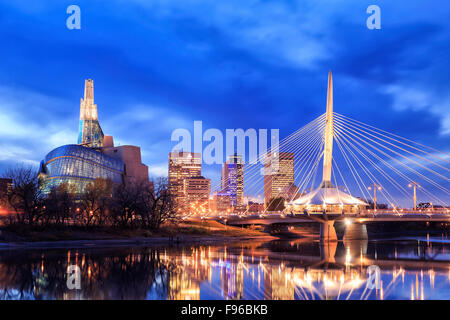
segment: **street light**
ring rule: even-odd
[[[371,184],[373,185],[368,186],[368,190],[372,190],[373,188],[374,194],[373,198],[374,206],[374,210],[376,210],[377,206],[376,191],[377,189],[380,190],[383,188],[379,185],[375,183]]]
[[[417,182],[413,181],[408,184],[408,187],[413,187],[413,196],[414,210],[418,209],[417,208],[416,201],[417,203],[416,192],[416,187],[420,187],[420,186]]]

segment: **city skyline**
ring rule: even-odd
[[[298,312],[298,306],[278,300],[316,300],[301,304],[317,309],[317,300],[450,300],[450,23],[450,2],[414,0],[405,3],[397,1],[238,0],[216,1],[192,0],[0,1],[0,300],[81,300],[127,300],[155,300],[155,308],[171,318],[226,318],[230,317],[278,318]]]
[[[209,176],[202,177],[203,161],[202,153],[174,151],[169,153],[168,169],[169,187],[181,210],[201,201],[201,210],[209,210],[213,198],[214,208],[223,207],[222,201],[230,202],[227,210],[249,211],[249,207],[245,207],[249,201],[260,203],[262,193],[266,210],[273,210],[281,204],[281,196],[288,203],[305,192],[314,188],[314,180],[310,181],[310,174],[316,175],[316,171],[306,162],[294,171],[296,154],[280,150],[279,154],[269,151],[266,155],[260,154],[263,166],[259,175],[264,174],[264,179],[258,182],[258,171],[255,167],[244,169],[243,157],[235,152],[222,166],[220,183],[214,187]],[[111,174],[116,175],[112,182],[139,180],[148,180],[148,166],[141,164],[141,153],[139,147],[127,145],[114,147],[113,137],[103,134],[98,118],[97,106],[94,102],[94,85],[92,79],[86,79],[85,84],[84,97],[80,102],[80,119],[78,145],[71,144],[58,147],[49,153],[40,164],[39,173],[44,182],[43,190],[47,190],[45,183],[56,184],[66,180],[75,186],[79,193],[85,183],[97,177],[111,178]],[[343,131],[349,133],[342,125],[349,125],[358,129],[362,122],[345,123],[353,120],[337,113],[337,124],[333,122],[333,90],[331,70],[328,75],[326,118],[324,114],[295,132],[280,143],[280,147],[298,151],[318,150],[316,169],[322,156],[324,169],[322,187],[334,187],[337,193],[348,192],[349,188],[359,188],[360,193],[352,194],[364,201],[371,201],[372,197],[368,191],[362,192],[372,180],[378,181],[376,177],[368,175],[370,181],[355,180],[356,184],[348,185],[345,179],[338,183],[335,176],[335,188],[331,180],[331,163],[332,143],[329,151],[326,143],[337,138],[338,145],[341,149],[341,156],[347,163],[349,171],[354,177],[354,168],[340,146],[342,142],[348,142],[348,138],[340,136]],[[394,199],[389,191],[384,195],[385,205],[393,207],[407,207],[409,193],[399,189],[398,181],[392,184],[391,178],[376,165],[370,162],[371,166],[389,180],[385,183],[390,183],[408,198]],[[250,194],[244,184],[244,175],[252,171],[250,188],[254,189],[260,184],[263,189]],[[306,180],[297,181],[304,168],[312,169]],[[443,168],[442,166],[419,155],[413,155],[420,161]],[[316,147],[303,148],[296,144],[296,140],[306,141],[311,147],[316,140]],[[436,181],[431,181],[418,172],[419,176],[446,192]],[[411,188],[411,182],[426,192],[423,196],[428,197],[430,193],[408,177]],[[446,205],[442,198],[435,197],[435,206]],[[402,157],[416,165],[422,165],[413,159],[408,159],[396,152],[396,157]],[[367,176],[367,170],[360,160],[355,159]],[[320,154],[320,140],[325,143],[324,154]],[[374,140],[370,136],[381,139],[368,132],[366,143]],[[441,178],[449,180],[437,172],[421,166]],[[381,164],[387,164],[389,170],[393,168],[381,158],[377,158]],[[97,151],[107,156],[98,163],[99,157]],[[117,164],[112,164],[109,157],[120,159]],[[332,132],[338,130],[340,137],[333,137]],[[437,157],[439,161],[446,160],[422,150],[433,157]],[[306,160],[310,157],[300,153],[300,158]],[[416,206],[416,191],[414,187],[414,209]],[[298,139],[301,132],[305,134],[303,139]],[[355,157],[354,153],[345,145],[348,151]],[[413,156],[412,152],[399,148]],[[389,160],[399,161],[389,156]],[[386,189],[382,185],[381,194]],[[276,161],[271,160],[275,153]],[[84,156],[90,159],[85,163]],[[336,165],[342,179],[342,174]],[[431,200],[421,200],[426,203]],[[419,149],[409,146],[415,150]]]
[[[133,143],[142,146],[143,162],[148,164],[151,176],[167,175],[167,155],[170,150],[170,133],[177,128],[191,129],[194,120],[202,120],[207,128],[280,128],[280,139],[320,114],[325,104],[323,75],[331,68],[337,81],[335,103],[341,112],[359,120],[445,151],[449,144],[449,81],[446,76],[450,68],[445,52],[450,32],[446,20],[450,7],[441,3],[439,12],[427,10],[433,5],[414,1],[406,6],[384,2],[382,30],[368,30],[365,25],[367,3],[330,5],[307,2],[301,5],[294,2],[243,4],[233,11],[233,2],[222,4],[210,4],[202,9],[208,14],[199,14],[193,5],[173,2],[146,5],[136,2],[125,8],[113,1],[108,3],[108,15],[95,3],[80,1],[83,19],[81,30],[68,30],[65,25],[65,6],[45,2],[24,6],[19,3],[0,4],[7,20],[1,20],[3,49],[0,55],[3,61],[8,61],[0,73],[0,93],[2,153],[0,169],[15,164],[15,159],[36,165],[44,155],[42,151],[69,143],[76,137],[77,103],[85,77],[95,79],[103,126],[123,144]],[[215,165],[205,168],[205,175],[211,177],[213,185],[220,181],[220,172]],[[223,110],[224,117],[216,117],[215,110]],[[15,39],[31,39],[19,43]],[[119,119],[127,120],[127,124],[119,123]],[[49,38],[45,30],[52,30]]]

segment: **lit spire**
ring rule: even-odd
[[[333,89],[332,74],[330,69],[328,76],[327,99],[326,113],[325,140],[323,167],[323,179],[322,186],[326,188],[332,187],[331,180],[332,156],[334,131],[333,130]]]
[[[84,99],[85,100],[81,99],[80,108],[80,120],[98,120],[97,110],[97,106],[94,102],[94,87],[93,80],[91,79],[87,79],[86,81],[85,79]]]
[[[80,124],[79,129],[78,144],[82,144],[86,146],[93,147],[102,147],[104,135],[98,121],[97,106],[94,102],[94,85],[92,79],[85,79],[84,99],[80,100]]]

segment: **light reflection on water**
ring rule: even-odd
[[[324,246],[319,243],[304,240],[232,243],[226,245],[204,246],[191,246],[75,249],[67,250],[60,249],[0,250],[0,299],[227,299],[430,299],[450,299],[450,241],[428,239],[409,239],[401,241],[353,242],[341,242]],[[66,284],[66,268],[74,263],[81,268],[81,290],[68,290]],[[367,267],[375,264],[381,268],[381,287],[377,289],[367,287]]]

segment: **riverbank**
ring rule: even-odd
[[[235,241],[248,241],[252,240],[269,241],[277,238],[256,230],[227,226],[214,221],[180,223],[176,225],[165,225],[157,232],[152,232],[148,230],[125,228],[127,229],[100,227],[47,227],[16,225],[0,227],[0,248],[28,248],[32,247],[67,248],[73,247],[112,246],[186,244],[204,243],[208,244]]]

